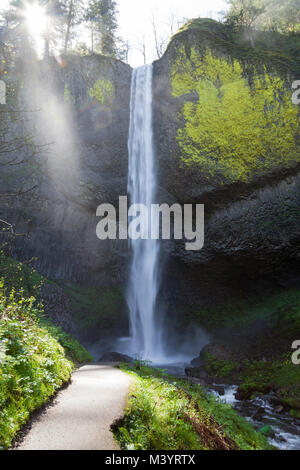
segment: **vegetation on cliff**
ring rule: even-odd
[[[102,79],[100,79],[95,82],[94,87],[89,90],[89,95],[97,102],[103,105],[111,107],[114,99],[115,93],[113,84],[108,80]]]
[[[286,64],[283,72],[280,61],[288,58],[283,54],[278,53],[274,60],[269,54],[264,58],[262,49],[254,51],[248,46],[249,58],[235,54],[235,44],[233,38],[224,36],[225,26],[212,24],[216,41],[214,45],[208,40],[199,45],[199,34],[206,30],[207,25],[205,21],[196,20],[190,24],[174,38],[175,57],[170,64],[170,75],[173,97],[184,99],[184,104],[178,120],[177,142],[179,146],[181,163],[188,166],[197,165],[208,180],[217,180],[222,184],[241,181],[250,182],[256,177],[261,178],[268,173],[294,167],[299,163],[299,132],[298,107],[292,103],[292,82],[287,83],[287,76],[290,65]],[[247,53],[247,46],[239,49]],[[197,30],[197,35],[192,35]],[[184,35],[185,31],[189,36]]]

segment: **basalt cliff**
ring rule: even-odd
[[[279,34],[257,33],[255,49],[251,47],[243,36],[234,35],[223,25],[211,20],[192,20],[173,37],[162,59],[154,63],[154,125],[157,171],[159,182],[158,203],[205,204],[205,246],[200,252],[188,252],[180,241],[163,242],[162,258],[164,273],[159,303],[168,321],[180,329],[196,322],[218,336],[225,317],[244,318],[253,302],[263,302],[274,295],[299,290],[300,196],[299,107],[292,103],[292,82],[299,74],[299,39],[297,35],[287,43]],[[96,236],[96,210],[99,204],[108,203],[118,206],[118,196],[127,194],[129,105],[132,68],[119,61],[94,55],[83,57],[69,56],[20,67],[27,78],[18,83],[18,74],[13,78],[16,85],[15,107],[31,110],[25,123],[13,122],[9,133],[28,132],[33,137],[17,156],[23,160],[34,149],[34,155],[25,165],[6,169],[0,174],[1,185],[8,193],[21,185],[20,194],[15,198],[1,199],[0,218],[12,223],[20,235],[12,241],[10,252],[13,257],[30,262],[39,272],[57,285],[57,296],[66,309],[64,324],[72,323],[86,341],[94,341],[116,331],[125,333],[128,327],[126,303],[124,299],[130,250],[126,241],[99,241]],[[44,138],[35,139],[35,130]],[[270,313],[278,316],[278,306]],[[51,290],[51,300],[56,294]]]

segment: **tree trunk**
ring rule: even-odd
[[[91,28],[91,49],[93,55],[94,52],[94,28],[92,23]]]
[[[73,8],[74,7],[73,0],[70,1],[68,16],[67,21],[67,28],[65,37],[64,50],[64,54],[66,54],[68,49],[68,46],[70,38],[71,22],[72,22]]]
[[[248,30],[248,36],[251,47],[253,48],[255,47],[255,43],[253,35],[252,30],[250,27]]]

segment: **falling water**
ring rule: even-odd
[[[156,177],[154,161],[153,129],[152,124],[152,88],[153,66],[147,65],[133,70],[131,90],[130,119],[129,140],[128,139],[129,162],[128,191],[132,204],[143,204],[149,208],[154,201],[156,193]],[[127,297],[130,314],[130,321],[132,349],[144,358],[154,361],[160,355],[160,340],[157,326],[156,309],[157,296],[159,287],[158,274],[159,242],[151,239],[144,240],[140,239],[131,242],[133,252]]]
[[[138,356],[151,361],[155,364],[161,364],[187,363],[199,354],[200,349],[209,342],[207,336],[202,329],[195,327],[189,329],[182,335],[175,336],[169,328],[169,335],[166,335],[166,326],[160,317],[157,307],[157,299],[160,286],[161,268],[160,241],[148,239],[131,240],[132,254],[127,295],[127,301],[130,313],[130,338],[122,338],[118,341],[116,346],[119,352]],[[157,180],[153,135],[152,98],[152,88],[153,68],[151,64],[133,70],[131,89],[130,122],[128,145],[129,157],[128,190],[131,204],[142,204],[147,207],[150,214],[150,205],[156,202]],[[158,227],[151,227],[151,223],[159,223],[150,220],[141,222],[141,226],[149,224],[149,234],[152,228],[156,231]],[[170,346],[168,339],[170,335],[177,340],[175,348]],[[141,216],[145,216],[141,211]]]

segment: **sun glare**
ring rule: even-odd
[[[47,29],[48,25],[48,18],[44,8],[37,4],[33,3],[34,4],[27,4],[24,14],[26,21],[27,26],[30,33],[34,38],[34,39],[38,39],[42,37],[45,33]]]

